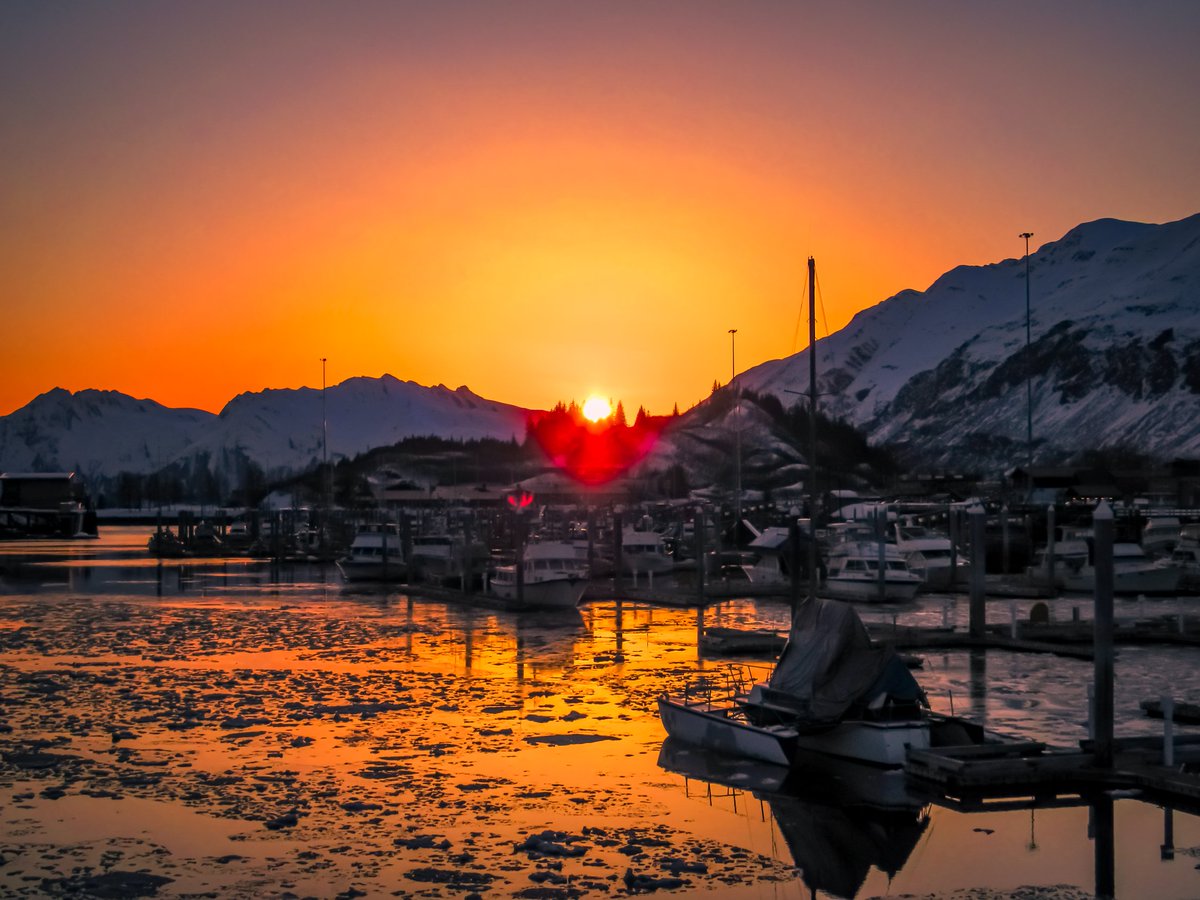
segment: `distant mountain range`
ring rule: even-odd
[[[171,466],[184,471],[209,470],[218,475],[234,472],[247,460],[256,463],[270,479],[309,469],[323,460],[322,391],[310,388],[272,390],[238,395],[217,414],[191,409],[173,409],[113,391],[86,390],[73,393],[56,387],[0,420],[0,471],[75,470],[94,484],[121,473],[146,474]],[[380,378],[353,378],[327,389],[328,456],[331,462],[414,436],[436,436],[458,439],[494,438],[524,440],[527,409],[481,398],[466,388],[427,387],[387,375]]]
[[[1199,215],[1165,225],[1151,225],[1105,219],[1079,226],[1033,253],[1029,261],[1033,341],[1026,349],[1024,259],[950,270],[925,291],[904,291],[858,314],[847,327],[817,344],[821,410],[861,428],[873,442],[887,443],[914,464],[996,472],[1026,461],[1027,376],[1032,377],[1034,461],[1055,464],[1094,447],[1129,447],[1158,458],[1200,457],[1200,219]],[[127,472],[142,475],[170,467],[186,472],[208,471],[234,481],[237,467],[252,461],[270,479],[309,469],[322,460],[322,394],[317,388],[271,390],[238,395],[217,415],[193,409],[174,409],[112,391],[55,389],[0,420],[0,471],[76,470],[93,483]],[[350,379],[327,390],[329,456],[332,462],[411,437],[524,439],[529,410],[480,397],[466,388],[427,387],[387,376]],[[808,387],[807,351],[762,364],[738,376],[742,387],[792,406]],[[731,423],[707,402],[681,419],[648,464],[685,463],[686,447],[726,446],[714,437]],[[805,465],[791,450],[768,465]]]
[[[1025,463],[1027,438],[1027,377],[1031,377],[1034,463],[1060,463],[1088,449],[1126,447],[1160,459],[1200,456],[1200,214],[1171,224],[1152,225],[1106,219],[1084,224],[1032,254],[1029,260],[1032,341],[1026,349],[1026,266],[1023,258],[949,271],[924,292],[906,290],[858,314],[846,328],[817,343],[818,388],[822,410],[862,428],[871,440],[897,448],[911,463],[997,471]],[[787,407],[798,399],[788,392],[808,391],[808,349],[795,355],[759,365],[738,378],[747,390],[776,394]]]

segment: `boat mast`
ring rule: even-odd
[[[816,426],[817,404],[816,360],[815,299],[815,259],[811,255],[808,259],[809,306],[809,413],[809,461],[808,496],[810,540],[808,544],[809,600],[815,600],[818,586],[816,528]]]

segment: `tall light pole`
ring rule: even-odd
[[[1032,421],[1032,382],[1031,331],[1030,276],[1029,240],[1033,235],[1032,231],[1019,234],[1025,241],[1025,276],[1026,298],[1026,369],[1027,391],[1027,468],[1032,470],[1033,452]],[[1029,477],[1033,478],[1030,470]]]
[[[734,383],[736,379],[736,338],[737,328],[732,328],[728,332],[731,336],[731,384],[735,392],[735,518],[733,538],[736,547],[742,517],[741,452],[740,394],[740,390]]]
[[[325,505],[329,506],[329,499],[327,485],[331,479],[328,470],[327,443],[327,418],[326,395],[326,366],[327,358],[322,357],[320,361],[322,362],[322,418],[323,440],[323,468],[324,476],[322,480],[326,483],[323,487],[323,493],[325,493]]]

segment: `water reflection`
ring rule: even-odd
[[[913,796],[899,775],[860,767],[801,769],[802,777],[664,750],[653,704],[659,693],[725,661],[703,658],[697,637],[709,626],[781,631],[790,615],[786,603],[742,598],[697,609],[664,609],[616,599],[595,601],[569,614],[517,613],[422,599],[395,588],[345,591],[335,571],[318,565],[228,560],[148,560],[143,533],[103,551],[105,539],[83,548],[0,549],[0,693],[7,704],[3,749],[47,739],[65,742],[79,755],[78,786],[148,794],[134,761],[161,764],[161,803],[178,803],[203,788],[207,810],[221,812],[234,799],[242,816],[279,815],[303,800],[315,823],[304,839],[349,848],[356,861],[391,858],[393,830],[362,828],[343,841],[349,825],[370,803],[420,822],[424,833],[447,832],[446,809],[454,810],[454,854],[472,832],[491,836],[483,860],[497,873],[512,860],[512,847],[535,831],[603,827],[644,858],[599,846],[588,854],[618,880],[627,868],[660,876],[671,859],[706,860],[711,872],[691,887],[742,897],[853,896],[904,893],[925,896],[975,888],[1012,892],[1021,885],[1082,885],[1122,896],[1200,897],[1200,828],[1192,815],[1171,816],[1137,801],[1072,797],[973,806]],[[1084,737],[1087,661],[999,652],[933,651],[919,677],[938,708],[987,719],[993,727],[1064,745]],[[1124,734],[1162,731],[1142,717],[1136,701],[1159,693],[1166,677],[1180,696],[1200,693],[1200,659],[1193,648],[1123,648],[1118,661],[1118,726]],[[431,847],[398,855],[396,868],[451,865]],[[196,772],[221,774],[236,764],[249,773],[245,785],[196,784]],[[943,599],[879,615],[942,618]],[[721,803],[755,820],[753,841],[733,829]],[[382,894],[405,883],[384,873],[368,885]],[[350,882],[297,890],[331,897]],[[629,823],[646,824],[635,843],[626,833]],[[266,719],[265,725],[221,726],[241,720]],[[660,764],[684,778],[664,778]],[[272,790],[266,806],[258,786]]]
[[[685,777],[685,791],[694,791],[693,781],[705,786],[699,790],[711,803],[714,784],[726,789],[730,804],[765,803],[803,883],[814,896],[819,891],[844,899],[857,896],[873,867],[891,879],[903,868],[931,821],[925,802],[907,791],[903,773],[814,756],[800,761],[791,771],[776,766],[731,759],[689,747],[667,739],[660,750],[659,766]]]

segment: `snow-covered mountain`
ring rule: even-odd
[[[1200,456],[1200,219],[1199,215],[1165,225],[1150,225],[1105,219],[1079,226],[1031,255],[1032,342],[1026,350],[1024,259],[1012,259],[986,266],[955,268],[923,292],[905,291],[857,315],[847,327],[817,344],[821,409],[863,429],[872,440],[904,449],[912,462],[995,472],[1026,461],[1026,373],[1032,373],[1034,459],[1043,465],[1062,461],[1088,449],[1123,446],[1162,458]],[[142,475],[170,467],[191,485],[210,475],[235,484],[251,461],[269,478],[310,468],[322,459],[322,391],[304,388],[241,394],[218,413],[172,408],[109,391],[49,391],[0,420],[0,471],[76,470],[95,485],[124,472]],[[351,379],[328,389],[325,399],[331,462],[414,436],[523,439],[528,410],[479,397],[466,388],[427,387],[387,376]],[[707,403],[682,418],[645,467],[709,458],[709,469],[728,459],[732,404]],[[751,405],[741,409],[744,464],[800,476],[806,463],[794,442]],[[746,371],[738,379],[746,389],[775,396],[788,408],[808,386],[808,350]]]
[[[1001,469],[1026,462],[1027,373],[1032,373],[1034,460],[1042,465],[1065,460],[1087,449],[1122,446],[1161,458],[1200,456],[1200,214],[1171,224],[1153,225],[1105,219],[1081,225],[1030,255],[1031,345],[1026,349],[1026,265],[1023,258],[949,271],[924,292],[906,291],[858,314],[847,327],[816,344],[821,408],[866,430],[871,439],[907,449],[911,458],[932,465]],[[788,406],[797,399],[784,392],[808,390],[808,351],[763,364],[739,376],[745,389],[776,395]]]
[[[213,413],[192,409],[171,409],[149,399],[137,399],[116,391],[82,390],[74,393],[55,387],[7,416],[0,417],[0,471],[77,471],[89,482],[124,471],[145,475],[177,460],[217,418]]]
[[[320,462],[323,454],[322,391],[316,388],[284,389],[240,394],[218,414],[191,409],[174,409],[112,391],[85,390],[73,393],[56,387],[0,420],[0,471],[78,470],[91,484],[101,484],[121,473],[148,474],[170,466],[192,474],[201,469],[231,478],[247,460],[256,464],[270,477],[301,471]],[[386,375],[380,378],[354,378],[328,388],[325,398],[329,459],[333,461],[417,435],[461,439],[490,437],[504,440],[524,438],[527,409],[483,399],[464,386],[452,391],[442,385],[426,387]]]

